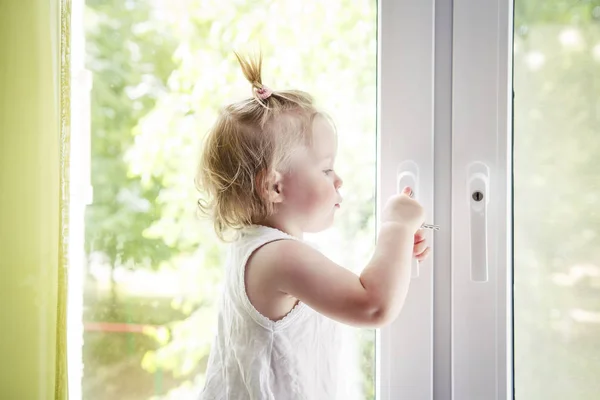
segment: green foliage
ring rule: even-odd
[[[515,183],[519,206],[516,211],[528,210],[519,216],[536,248],[544,248],[551,252],[561,250],[560,258],[582,263],[595,254],[600,244],[600,235],[587,246],[581,246],[585,229],[572,230],[574,234],[567,237],[555,234],[557,230],[568,231],[574,227],[597,227],[600,223],[600,215],[594,212],[597,206],[595,199],[600,188],[600,182],[592,178],[600,173],[600,164],[596,156],[600,148],[598,133],[600,122],[597,107],[600,94],[600,62],[594,59],[594,47],[600,42],[600,1],[556,1],[548,2],[529,0],[516,2],[517,8],[515,19],[517,29],[515,60],[515,156],[519,170]],[[569,27],[576,28],[580,43],[569,46],[560,45],[560,36]],[[528,59],[534,51],[546,59],[539,70],[528,66]],[[519,35],[519,27],[529,27]]]
[[[112,1],[91,1],[87,2],[86,24],[88,68],[93,72],[92,109],[92,183],[95,189],[93,205],[88,208],[86,219],[86,247],[88,252],[97,251],[108,257],[110,264],[134,264],[138,266],[156,267],[158,261],[169,259],[178,249],[146,233],[148,226],[161,215],[161,209],[153,202],[162,188],[158,185],[141,185],[139,178],[130,173],[124,154],[135,143],[131,132],[142,116],[146,115],[166,89],[166,80],[174,67],[172,56],[175,45],[175,38],[169,36],[165,24],[152,18],[153,9],[150,2]]]
[[[523,34],[522,28],[532,27],[542,24],[549,24],[566,26],[569,25],[588,24],[599,19],[597,8],[600,4],[599,0],[515,0],[514,4],[515,30]]]

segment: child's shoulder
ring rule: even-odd
[[[293,280],[304,280],[306,274],[312,274],[314,268],[324,263],[330,262],[322,253],[306,242],[289,237],[282,236],[280,240],[273,240],[257,248],[248,259],[246,266],[247,271],[251,270],[255,273],[260,274],[262,279],[270,282],[274,285],[279,286],[286,281]]]
[[[305,242],[294,237],[280,230],[274,228],[257,225],[246,228],[242,231],[237,243],[240,246],[245,247],[252,253],[249,261],[256,262],[257,259],[261,264],[268,264],[280,262],[284,260],[290,255],[295,253],[297,249],[304,249],[308,246]]]
[[[236,246],[252,247],[261,248],[268,244],[270,244],[278,241],[287,240],[301,242],[294,237],[278,229],[260,225],[251,225],[240,230],[236,239],[233,243]]]

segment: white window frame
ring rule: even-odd
[[[434,64],[435,0],[408,0],[404,1],[380,0],[378,13],[378,215],[382,209],[387,199],[398,191],[398,186],[408,184],[412,185],[416,196],[428,212],[428,219],[433,220],[433,204],[434,108]],[[417,277],[414,268],[409,295],[397,320],[388,327],[381,329],[377,338],[377,398],[382,400],[395,399],[433,399],[433,259],[433,255],[419,267]],[[413,173],[413,181],[399,182],[402,173]]]
[[[435,234],[434,255],[421,266],[419,276],[413,279],[406,303],[398,320],[379,332],[377,349],[378,373],[378,399],[442,400],[449,399],[513,399],[512,320],[512,56],[513,3],[509,0],[379,0],[378,107],[378,210],[382,209],[386,199],[398,190],[398,174],[403,172],[406,160],[412,160],[418,172],[417,196],[428,212],[428,219],[440,225],[443,230]],[[474,163],[482,164],[488,177],[468,183],[475,171],[470,169]],[[474,202],[471,196],[477,182],[483,182],[484,202]],[[487,269],[475,260],[472,279],[471,258],[487,261]],[[485,211],[485,220],[474,219],[481,211]]]
[[[83,340],[84,328],[82,319],[83,309],[85,265],[85,207],[92,202],[91,169],[91,103],[92,73],[85,68],[85,33],[84,22],[85,0],[73,0],[71,4],[71,92],[71,129],[70,176],[69,261],[67,318],[68,366],[68,394],[70,399],[82,399],[83,359]]]

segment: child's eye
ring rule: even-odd
[[[328,169],[323,171],[325,175],[328,175],[333,172],[333,169]]]

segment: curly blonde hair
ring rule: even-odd
[[[262,191],[269,183],[267,178],[270,172],[276,170],[282,172],[289,167],[289,157],[294,148],[310,145],[313,120],[319,113],[315,107],[311,96],[307,93],[295,90],[281,91],[272,91],[262,84],[262,57],[248,58],[235,53],[244,75],[252,86],[253,97],[224,107],[220,112],[216,122],[206,137],[196,178],[196,184],[199,190],[205,193],[205,197],[197,202],[202,214],[212,217],[216,234],[220,239],[225,240],[230,232],[236,232],[249,225],[260,223],[273,214],[273,204],[266,199]]]

